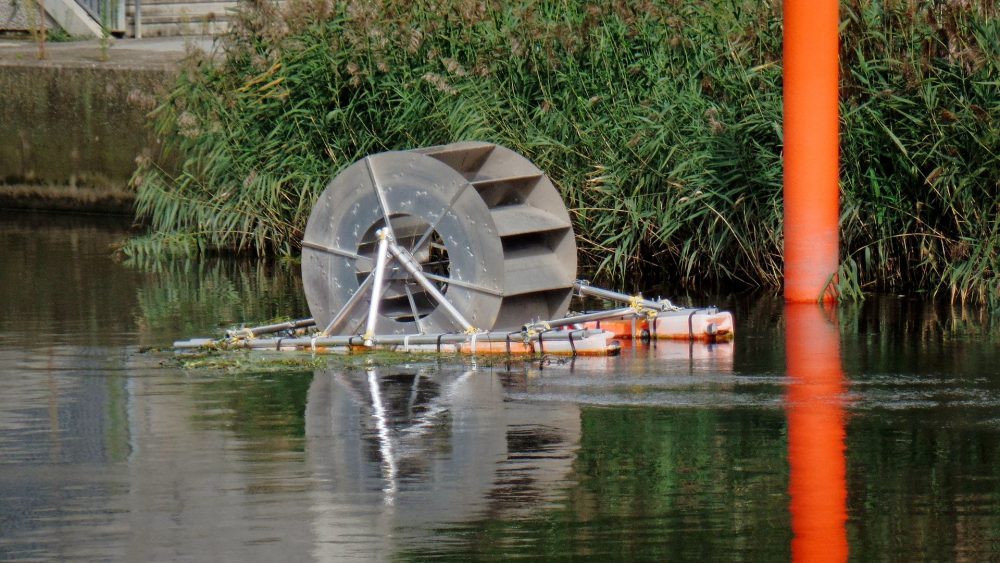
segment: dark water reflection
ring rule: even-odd
[[[180,368],[170,353],[140,350],[169,344],[175,338],[212,334],[222,325],[305,312],[294,269],[257,263],[213,261],[126,266],[109,260],[109,247],[128,227],[119,222],[24,214],[0,216],[0,559],[228,560],[461,559],[507,556],[700,560],[995,560],[1000,555],[1000,333],[986,313],[900,299],[878,299],[831,313],[812,306],[788,311],[777,297],[718,298],[718,304],[734,310],[740,331],[736,343],[713,346],[668,343],[626,349],[621,357],[476,366],[436,360],[356,371],[331,368],[250,372]]]

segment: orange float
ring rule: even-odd
[[[646,336],[659,339],[713,342],[731,340],[734,336],[734,325],[731,313],[713,308],[703,309],[683,309],[672,311],[661,312],[648,319],[644,317],[606,319],[584,323],[580,326],[589,329],[598,329],[610,332],[617,338],[630,339]]]
[[[783,82],[784,240],[784,295],[787,302],[833,301],[836,296],[831,283],[839,266],[839,111],[838,0],[784,0]]]

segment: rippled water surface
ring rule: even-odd
[[[407,366],[346,369],[339,363],[284,367],[243,354],[225,366],[185,367],[166,347],[177,338],[213,335],[231,324],[307,313],[298,282],[291,269],[255,263],[213,260],[122,265],[110,259],[110,245],[124,236],[127,223],[91,218],[5,213],[0,224],[0,560],[45,559],[260,561],[282,560],[495,558],[501,556],[697,560],[1000,560],[1000,334],[987,312],[885,297],[832,312],[812,306],[786,308],[774,297],[721,297],[716,301],[736,314],[738,337],[731,345],[661,343],[626,348],[621,357],[505,363],[416,358]]]

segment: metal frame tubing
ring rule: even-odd
[[[372,289],[372,294],[368,313],[364,337],[366,346],[371,346],[375,331],[381,297],[384,287],[385,270],[387,266],[388,248],[391,241],[391,237],[390,232],[386,229],[381,229],[376,233],[379,238],[374,274],[374,281]]]
[[[532,334],[501,332],[487,332],[475,334],[458,333],[444,334],[378,335],[372,339],[379,345],[425,345],[470,343],[474,338],[479,342],[505,342],[509,339],[521,341],[536,342],[542,337],[545,341],[568,341],[572,337],[575,341],[602,334],[603,330],[591,329],[568,331],[554,331]],[[255,349],[274,349],[278,347],[337,347],[360,346],[364,338],[354,335],[346,336],[253,339],[236,342],[234,346]],[[204,348],[207,343],[201,339],[174,342],[174,347],[178,349]]]
[[[325,329],[320,334],[320,336],[329,336],[331,333],[339,328],[341,324],[349,318],[349,314],[367,293],[373,283],[374,277],[374,271],[365,279],[355,292],[332,319]]]
[[[390,241],[388,247],[389,251],[397,259],[400,264],[449,315],[467,333],[479,332],[465,318],[447,299],[424,275],[419,265],[412,256],[404,249],[398,246],[394,241]]]
[[[524,330],[544,330],[561,327],[574,324],[624,317],[634,317],[641,314],[631,307],[588,313],[551,320],[535,322],[524,325]]]
[[[310,318],[285,322],[233,330],[226,331],[227,337],[235,338],[249,336],[256,337],[265,334],[271,334],[285,330],[293,330],[301,328],[307,328],[315,326],[315,320]]]
[[[583,281],[578,281],[574,282],[574,287],[580,295],[587,295],[633,305],[640,305],[645,308],[651,309],[655,311],[677,310],[681,308],[674,305],[668,300],[661,300],[655,301],[643,298],[639,295],[634,296],[605,289],[594,287]]]

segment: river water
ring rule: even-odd
[[[0,560],[193,560],[200,561],[493,559],[501,556],[685,560],[999,560],[1000,541],[1000,333],[986,312],[888,296],[829,312],[813,305],[786,308],[776,296],[717,296],[717,304],[735,312],[738,336],[732,345],[658,343],[656,347],[627,346],[621,357],[474,364],[464,359],[418,359],[404,366],[343,368],[318,362],[307,367],[237,359],[245,367],[187,367],[165,348],[175,339],[211,335],[235,323],[306,313],[293,269],[250,262],[211,260],[123,265],[112,260],[110,246],[124,237],[127,224],[117,220],[21,213],[0,217]]]

